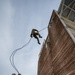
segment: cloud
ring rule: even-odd
[[[3,2],[2,1],[2,6],[0,5],[1,8],[0,17],[1,15],[0,20],[0,36],[1,34],[0,39],[1,43],[0,44],[0,48],[3,50],[1,51],[5,51],[11,47],[12,41],[11,28],[12,23],[12,19],[13,11],[12,13],[13,9],[11,6],[9,1],[5,2],[7,1]]]
[[[10,29],[12,29],[12,25],[13,23],[12,19],[14,12],[14,11],[10,2],[10,0],[2,0],[4,1],[1,0],[0,3],[0,68],[1,70],[0,71],[1,75],[9,75],[9,68],[10,70],[9,66],[10,67],[9,63],[10,65],[9,60],[9,55],[11,51],[10,49],[12,48],[13,44],[12,30]]]

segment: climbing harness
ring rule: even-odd
[[[14,61],[14,57],[17,51],[18,51],[25,47],[30,43],[31,39],[31,37],[28,42],[21,47],[17,49],[15,49],[12,53],[9,58],[11,65],[16,71],[18,74],[19,75],[21,75],[19,71],[16,67]],[[47,27],[44,28],[39,31],[40,32],[46,29]],[[15,73],[11,75],[17,75]]]

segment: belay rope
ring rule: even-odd
[[[11,65],[16,71],[19,75],[20,73],[16,67],[14,61],[14,57],[17,51],[18,51],[25,47],[30,43],[31,39],[31,37],[28,42],[21,47],[17,49],[15,49],[12,53],[9,58]],[[47,28],[47,27],[44,28],[39,31],[40,32]]]

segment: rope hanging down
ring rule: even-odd
[[[17,72],[19,75],[19,72],[14,63],[14,57],[17,51],[18,51],[25,47],[30,43],[31,39],[30,37],[30,41],[29,39],[28,43],[25,44],[21,47],[13,51],[12,54],[11,53],[9,60],[10,58],[10,62],[12,66]]]
[[[24,44],[23,46],[19,48],[14,50],[10,56],[9,59],[12,66],[17,72],[19,75],[19,71],[16,67],[14,61],[14,57],[17,51],[18,51],[25,47],[30,43],[31,39],[30,37],[30,41],[29,39],[28,43]],[[40,32],[46,29],[47,27],[44,28],[39,31]]]

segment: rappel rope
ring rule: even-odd
[[[28,42],[29,43],[24,44],[23,46],[19,48],[14,50],[10,56],[9,58],[11,65],[16,71],[19,75],[19,71],[16,67],[14,61],[14,57],[17,51],[18,51],[25,47],[30,43],[31,39],[31,37]],[[39,31],[40,32],[46,29],[47,27],[44,28]]]
[[[25,47],[30,43],[31,39],[30,37],[30,41],[29,39],[28,43],[24,44],[23,46],[19,48],[14,50],[10,56],[9,60],[10,58],[10,62],[12,66],[17,72],[18,74],[19,72],[14,63],[14,57],[17,51],[18,51]]]
[[[47,28],[47,27],[44,28],[39,31],[40,32]]]

